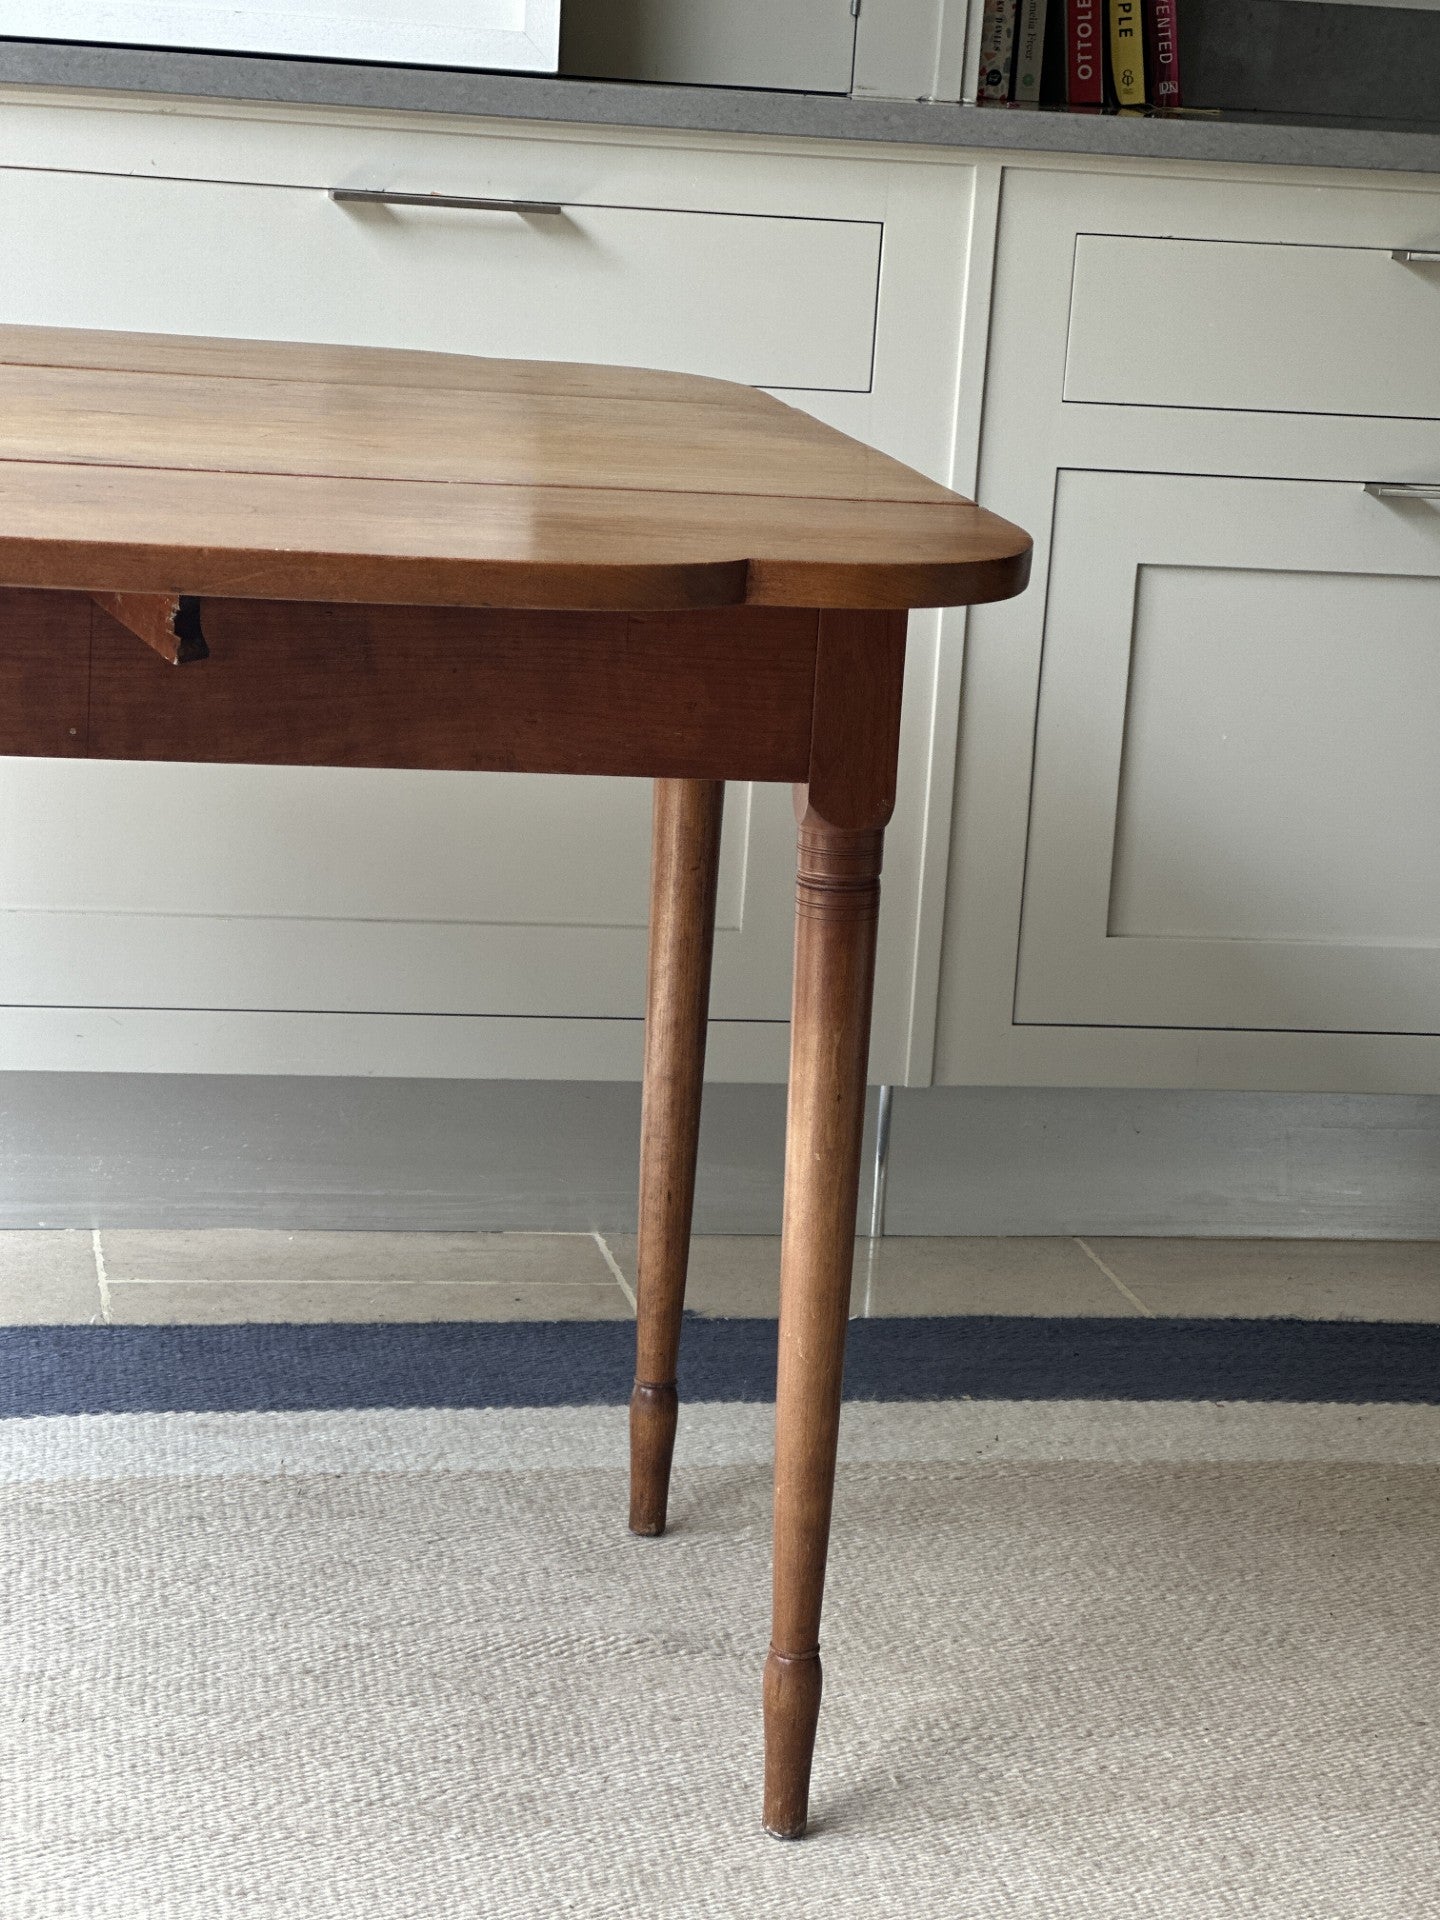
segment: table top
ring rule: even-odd
[[[872,608],[966,604],[1017,594],[1029,574],[1029,536],[909,468],[759,391],[722,381],[654,371],[372,349],[0,326],[0,585],[384,604],[641,609],[755,605]]]

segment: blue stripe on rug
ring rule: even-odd
[[[416,1323],[0,1328],[0,1417],[155,1411],[231,1411],[623,1404],[630,1394],[634,1332],[630,1322]],[[1440,1324],[1264,1319],[1139,1319],[967,1316],[855,1320],[849,1331],[844,1395],[851,1400],[1080,1399],[1440,1403]],[[692,1401],[765,1401],[773,1398],[777,1325],[766,1319],[687,1318],[680,1374],[681,1396]]]

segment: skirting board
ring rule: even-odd
[[[627,1083],[8,1073],[0,1077],[0,1228],[144,1226],[410,1230],[627,1230],[633,1227],[639,1088]],[[897,1090],[892,1115],[885,1228],[891,1234],[966,1235],[1052,1234],[1440,1238],[1440,1097],[986,1088]],[[696,1222],[699,1233],[766,1234],[778,1231],[784,1119],[783,1088],[718,1084],[707,1089]]]

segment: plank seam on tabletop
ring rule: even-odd
[[[7,466],[37,466],[77,468],[90,472],[192,474],[267,479],[331,480],[383,486],[397,484],[416,487],[489,489],[498,491],[563,492],[637,495],[656,494],[685,499],[751,501],[798,501],[823,505],[871,506],[882,505],[939,513],[978,503],[959,493],[949,500],[876,492],[861,494],[810,494],[747,488],[726,489],[676,486],[657,483],[647,485],[595,483],[577,479],[520,482],[513,479],[330,471],[322,468],[267,466],[178,465],[164,460],[100,460],[59,451],[30,454],[0,452],[0,464]]]

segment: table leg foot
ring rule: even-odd
[[[772,1837],[789,1840],[803,1838],[807,1824],[810,1775],[822,1693],[822,1669],[818,1650],[802,1655],[781,1654],[772,1645],[766,1661],[763,1688],[765,1743],[763,1825]]]
[[[665,1531],[669,1482],[678,1415],[678,1397],[675,1383],[635,1382],[630,1405],[630,1501],[629,1530],[638,1536],[657,1537]]]

